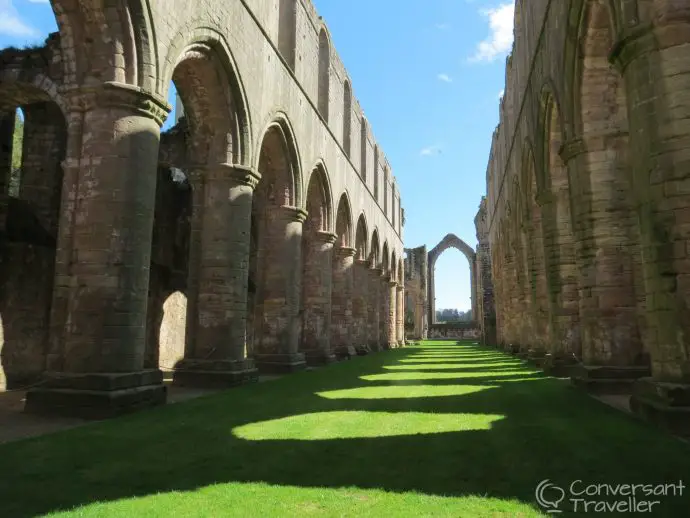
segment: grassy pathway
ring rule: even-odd
[[[543,478],[565,487],[579,478],[588,483],[637,483],[690,482],[690,446],[630,418],[572,389],[565,381],[544,377],[521,361],[470,343],[428,342],[421,346],[391,351],[114,420],[0,446],[0,517],[20,518],[39,515],[119,517],[217,516],[412,516],[540,516],[534,489]],[[680,496],[640,497],[659,500],[651,516],[690,516],[690,487]],[[573,508],[566,497],[561,509]]]

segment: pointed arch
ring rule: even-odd
[[[319,160],[313,168],[307,181],[307,194],[304,209],[308,211],[309,209],[308,205],[310,200],[314,200],[313,196],[317,195],[322,199],[323,203],[320,207],[320,230],[325,231],[332,231],[333,227],[333,201],[330,180],[325,164],[323,160]]]
[[[390,253],[388,243],[386,239],[383,245],[381,259],[381,267],[385,276],[390,274]]]
[[[296,48],[297,0],[279,0],[278,46],[280,53],[288,64],[291,70],[295,71],[296,53]]]
[[[247,165],[251,163],[252,140],[250,115],[245,90],[234,58],[227,41],[221,33],[207,27],[199,27],[177,35],[172,41],[165,59],[166,66],[160,75],[158,89],[166,99],[171,80],[175,82],[182,98],[193,101],[187,106],[191,126],[205,136],[196,143],[201,148],[196,150],[197,160],[217,159],[229,163]]]
[[[357,250],[356,258],[360,260],[366,260],[368,257],[368,227],[365,214],[361,213],[358,219],[355,238],[355,247]]]
[[[352,88],[349,80],[345,79],[343,87],[344,88],[343,107],[343,146],[345,153],[348,158],[351,156],[351,145],[352,97]]]
[[[324,24],[320,27],[318,40],[319,44],[318,49],[318,84],[317,103],[318,111],[326,122],[329,122],[330,79],[331,46],[330,37]]]
[[[365,184],[366,186],[367,178],[367,161],[368,139],[368,125],[367,120],[362,113],[361,122],[360,141],[361,155],[360,172],[360,176]]]
[[[370,263],[372,268],[378,268],[381,253],[380,248],[380,242],[378,228],[374,228],[372,235],[371,241],[371,245],[370,249],[369,254]]]
[[[338,244],[342,247],[353,247],[353,223],[351,207],[347,190],[340,195],[336,213],[335,232],[338,237]]]
[[[271,119],[262,132],[255,155],[254,169],[263,174],[262,167],[262,153],[265,149],[265,143],[269,137],[273,137],[280,148],[285,161],[281,165],[284,169],[285,178],[283,186],[285,199],[285,205],[299,207],[303,205],[302,175],[300,153],[293,128],[286,114],[278,111]],[[264,154],[264,159],[268,158]]]

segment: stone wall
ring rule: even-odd
[[[414,339],[426,339],[428,328],[428,299],[428,256],[426,246],[421,247],[405,249],[405,291],[407,299],[405,308],[406,316],[406,335]]]
[[[47,373],[40,388],[32,389],[27,399],[27,410],[108,414],[164,401],[161,370],[172,370],[175,383],[228,386],[256,380],[257,368],[287,371],[305,367],[306,362],[327,362],[348,351],[349,343],[381,349],[404,343],[402,319],[404,273],[400,192],[388,161],[364,115],[326,27],[309,2],[298,0],[211,2],[173,0],[129,1],[119,7],[82,3],[76,6],[53,0],[61,33],[51,36],[42,48],[0,52],[0,218],[3,242],[3,355],[17,372]],[[23,184],[17,201],[9,195],[12,118],[17,108],[24,110],[26,126]],[[160,129],[171,107],[165,101],[172,80],[185,112],[174,128],[162,134]],[[10,302],[22,312],[48,315],[36,321],[30,345],[24,345],[22,317],[14,315]],[[18,243],[27,225],[35,239],[29,243],[46,248],[37,259]],[[31,282],[42,285],[33,307],[18,302],[19,292],[34,293]],[[366,286],[354,286],[355,273],[366,280]],[[8,208],[21,201],[21,215]],[[20,368],[17,357],[33,358]],[[16,276],[19,267],[32,276]]]
[[[690,382],[688,328],[687,246],[688,236],[685,214],[690,206],[687,174],[690,131],[686,122],[690,103],[685,93],[690,87],[690,13],[686,3],[651,0],[612,2],[601,0],[525,0],[516,2],[513,53],[507,58],[505,94],[500,103],[500,121],[493,136],[487,175],[487,217],[499,344],[535,357],[546,357],[547,365],[579,364],[573,372],[574,382],[596,390],[634,392],[633,406],[644,415],[670,415],[666,410],[673,406],[676,421],[688,418],[690,407],[681,398],[687,387],[672,394],[663,383],[673,382],[685,387]]]

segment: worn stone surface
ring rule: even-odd
[[[398,318],[398,279],[404,277],[400,191],[384,153],[375,140],[322,20],[308,1],[194,2],[194,9],[181,0],[68,5],[52,1],[62,29],[38,49],[0,51],[0,337],[2,384],[31,383],[44,372],[92,375],[137,373],[148,369],[174,371],[180,384],[232,385],[256,380],[256,367],[281,372],[301,369],[308,358],[332,359],[336,348],[400,344]],[[29,394],[34,409],[68,411],[69,402],[93,407],[93,414],[110,414],[159,402],[166,396],[155,381],[128,388],[129,393],[68,397],[49,387]],[[24,156],[19,176],[11,170],[15,110],[21,107],[25,116]],[[160,129],[171,107],[165,102],[172,78],[182,103],[175,126],[162,134]],[[86,25],[78,31],[68,29],[73,18]],[[10,178],[19,177],[18,192],[10,191]]]
[[[682,388],[690,384],[690,327],[688,267],[690,184],[687,173],[690,162],[690,11],[687,2],[635,0],[617,3],[600,0],[536,0],[516,2],[513,50],[507,59],[505,94],[500,103],[500,122],[494,133],[488,167],[486,205],[477,228],[488,233],[498,344],[512,350],[545,352],[551,365],[581,364],[572,372],[575,383],[598,391],[629,390],[635,379],[651,374],[636,391],[634,411],[681,429],[678,419],[690,423],[687,412],[671,411],[667,396],[655,398],[649,394],[665,394],[669,383]]]

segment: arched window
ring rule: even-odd
[[[279,11],[278,44],[279,51],[294,72],[296,57],[296,0],[280,0]]]
[[[367,152],[368,144],[367,131],[367,123],[366,118],[362,114],[361,123],[361,145],[360,143],[361,150],[361,154],[360,175],[362,179],[366,185],[367,177]]]
[[[319,34],[319,50],[318,73],[318,110],[326,122],[328,122],[329,116],[329,99],[330,77],[330,47],[328,37],[324,28],[322,28]]]
[[[352,101],[352,92],[350,82],[345,79],[344,86],[343,118],[343,145],[345,153],[349,159],[351,152],[351,123]]]
[[[374,191],[374,197],[377,203],[379,203],[379,156],[378,145],[375,145],[374,150],[374,169],[373,173]]]

